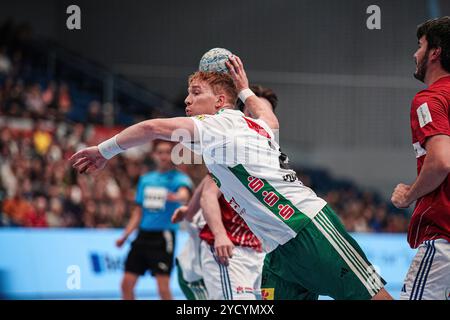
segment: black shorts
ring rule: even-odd
[[[132,246],[125,263],[125,271],[140,275],[144,275],[147,270],[151,271],[152,276],[159,274],[170,274],[172,270],[174,262],[175,232],[167,230],[165,231],[144,231],[140,230],[135,240],[133,241]]]

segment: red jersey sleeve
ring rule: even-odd
[[[429,96],[422,96],[418,95],[413,102],[413,107],[411,111],[411,117],[412,131],[413,135],[422,146],[425,144],[427,138],[432,136],[441,134],[446,135],[450,135],[449,114],[449,107],[447,102],[442,96],[442,98],[437,95]]]

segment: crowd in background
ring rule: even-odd
[[[134,205],[134,193],[138,178],[142,174],[152,169],[153,165],[148,149],[119,156],[111,160],[105,170],[95,176],[80,175],[75,173],[68,164],[67,158],[78,149],[90,144],[94,126],[101,126],[103,117],[101,104],[97,101],[90,101],[85,122],[77,124],[67,120],[66,116],[74,107],[70,89],[71,83],[49,81],[42,86],[41,82],[25,81],[25,76],[33,72],[20,40],[26,34],[26,28],[18,31],[16,39],[5,41],[6,32],[3,26],[0,30],[0,226],[47,227],[121,228],[125,226]],[[375,193],[358,190],[355,185],[350,188],[338,188],[319,193],[338,213],[347,230],[359,232],[406,232],[409,218],[403,213],[394,212],[387,202],[378,200]],[[314,181],[302,170],[298,170],[299,178],[307,185],[319,190],[321,181]],[[185,168],[188,172],[197,173],[205,171]],[[24,129],[20,119],[26,119],[28,127]],[[192,179],[197,182],[201,177],[197,176]]]
[[[0,124],[0,182],[1,224],[11,226],[42,227],[124,227],[134,204],[134,192],[139,175],[153,169],[153,163],[147,150],[116,157],[109,162],[105,170],[95,176],[76,174],[68,164],[67,159],[76,150],[89,144],[89,138],[92,133],[92,125],[42,121],[36,121],[32,131],[13,130],[6,123]],[[347,230],[361,232],[406,232],[408,221],[404,214],[391,212],[386,202],[376,200],[375,193],[363,191],[353,188],[330,190],[326,192],[318,192],[338,213]],[[310,177],[299,169],[298,175],[303,182],[315,189],[320,182],[312,183]]]

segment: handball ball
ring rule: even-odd
[[[222,48],[213,48],[204,54],[200,60],[199,67],[199,71],[208,72],[218,72],[225,73],[229,71],[225,63],[229,58],[233,54],[229,50]]]

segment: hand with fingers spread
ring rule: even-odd
[[[214,244],[215,250],[216,255],[218,256],[219,260],[220,263],[226,266],[229,264],[229,259],[232,258],[233,253],[234,245],[227,235],[226,233],[215,234]]]
[[[238,92],[249,88],[249,82],[243,66],[241,59],[237,56],[234,55],[229,57],[229,61],[226,61],[226,65],[229,71],[229,73],[233,80],[236,86]]]
[[[87,148],[83,149],[74,154],[69,160],[72,163],[72,167],[80,173],[93,173],[98,171],[104,168],[106,164],[107,159],[102,156],[97,146]]]

